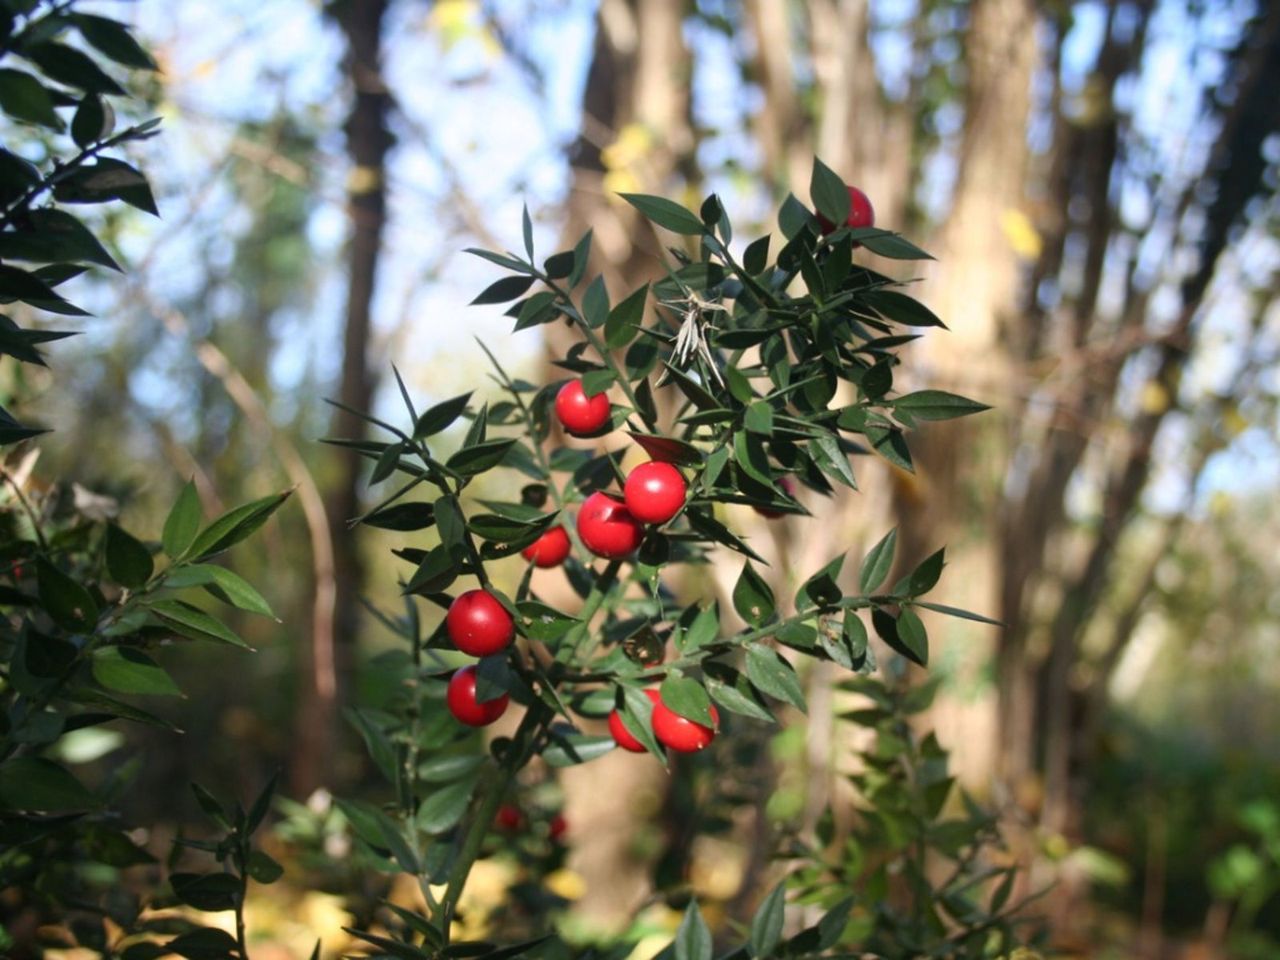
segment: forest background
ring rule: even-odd
[[[96,314],[43,370],[5,363],[2,387],[11,413],[56,428],[40,445],[39,469],[122,503],[131,528],[157,532],[181,484],[192,477],[208,513],[292,485],[298,496],[232,565],[264,591],[281,622],[244,621],[255,656],[194,649],[172,669],[198,710],[183,713],[184,733],[82,731],[80,750],[106,764],[129,742],[147,748],[127,816],[177,830],[198,811],[173,785],[194,779],[246,797],[282,767],[284,797],[322,809],[323,793],[358,793],[368,764],[343,707],[377,701],[390,637],[361,602],[394,607],[400,569],[387,534],[346,526],[368,503],[360,458],[315,441],[363,429],[320,398],[382,412],[398,402],[391,363],[426,405],[472,388],[486,376],[477,336],[525,378],[545,380],[544,357],[528,338],[510,339],[502,309],[466,306],[493,272],[461,248],[518,249],[524,203],[539,247],[552,250],[592,228],[596,266],[618,292],[651,277],[664,241],[614,195],[641,191],[696,202],[712,190],[754,236],[789,189],[803,197],[815,153],[872,198],[878,224],[912,237],[938,259],[917,266],[917,295],[949,326],[920,345],[912,376],[993,406],[983,418],[920,432],[914,473],[876,462],[818,533],[751,515],[734,517],[765,553],[802,572],[881,534],[863,519],[895,513],[904,565],[946,543],[953,571],[937,599],[991,614],[1005,626],[940,622],[931,673],[942,680],[930,717],[967,787],[1001,811],[1033,863],[1029,885],[1054,882],[1071,895],[1049,900],[1064,951],[1162,956],[1177,946],[1274,943],[1280,878],[1280,654],[1276,495],[1280,482],[1277,166],[1280,161],[1280,8],[1264,2],[956,2],[612,0],[544,3],[374,0],[348,4],[141,1],[95,5],[132,23],[159,63],[136,115],[164,117],[164,134],[133,149],[154,185],[159,220],[123,208],[105,213],[105,241],[130,271],[122,282],[78,280],[79,300]],[[574,771],[565,784],[573,922],[606,928],[624,920],[656,855],[633,826],[676,815],[664,775],[608,757]],[[828,760],[841,751],[828,671],[808,675],[809,721],[787,726],[763,756],[761,819],[808,817],[835,783]],[[739,890],[756,864],[715,838],[691,846],[695,877],[716,890]],[[302,892],[260,910],[262,937],[288,945],[307,909],[342,915],[340,877],[329,900]],[[306,807],[283,807],[280,849]],[[737,569],[729,564],[713,585],[729,596]]]

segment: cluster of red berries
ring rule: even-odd
[[[451,641],[458,650],[476,657],[491,656],[507,648],[514,639],[515,628],[513,616],[493,594],[483,589],[473,589],[458,596],[451,604],[446,616],[446,630]],[[477,699],[477,678],[475,665],[468,665],[456,671],[449,682],[446,699],[448,707],[456,719],[469,726],[484,726],[496,721],[507,709],[510,697],[506,694],[482,702]]]
[[[680,753],[693,753],[705,749],[714,739],[717,731],[715,726],[708,726],[682,716],[669,708],[662,700],[658,690],[650,688],[644,691],[652,703],[651,728],[654,736],[662,745]],[[619,712],[616,708],[609,714],[608,727],[615,742],[625,750],[632,752],[644,752],[646,748],[626,727]],[[710,712],[713,724],[718,725],[719,715],[715,707],[711,705]]]
[[[687,493],[687,482],[679,470],[669,462],[651,461],[632,469],[623,484],[623,496],[596,491],[587,497],[578,514],[577,529],[583,545],[595,555],[608,559],[626,557],[639,547],[644,535],[644,525],[660,525],[669,522],[683,508]],[[558,392],[554,406],[557,418],[566,432],[575,437],[598,436],[610,420],[611,406],[605,393],[587,394],[580,379],[567,382]],[[540,568],[556,567],[567,558],[572,547],[564,527],[555,526],[522,551],[522,556]]]

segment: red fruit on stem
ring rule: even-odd
[[[566,818],[561,814],[557,813],[551,820],[549,824],[549,837],[551,841],[557,843],[562,841],[568,829]]]
[[[494,827],[507,832],[517,832],[523,825],[524,817],[519,807],[513,804],[502,804],[495,814]]]
[[[494,722],[501,717],[508,707],[510,698],[506,693],[495,699],[483,702],[478,701],[476,695],[476,669],[474,665],[468,665],[455,672],[448,685],[446,700],[449,710],[458,721],[468,726],[477,727],[485,726]]]
[[[630,752],[645,752],[645,747],[638,739],[634,737],[624,724],[619,710],[615,709],[610,714],[608,720],[608,726],[610,733],[615,741],[621,748]],[[646,689],[644,692],[655,706],[655,712],[659,701],[659,692],[655,689]]]
[[[640,523],[633,517],[623,500],[615,496],[598,491],[588,496],[578,514],[577,529],[583,544],[595,555],[609,559],[622,558],[638,548],[643,537],[643,530]]]
[[[659,700],[654,707],[652,719],[654,733],[659,742],[677,752],[690,753],[699,751],[707,747],[716,736],[716,728],[701,724],[677,714]],[[714,705],[709,708],[713,722],[718,725],[718,712]]]
[[[571,435],[580,437],[593,435],[600,431],[610,420],[611,406],[607,395],[602,392],[591,396],[587,395],[580,379],[567,382],[558,392],[554,404],[557,417],[564,428]]]
[[[446,628],[450,639],[458,650],[476,657],[484,657],[500,652],[510,644],[514,636],[514,622],[511,615],[495,596],[482,589],[475,589],[466,592],[457,597],[450,606],[446,618]]]
[[[550,528],[531,544],[521,551],[522,557],[533,562],[538,568],[548,568],[561,565],[571,552],[571,544],[567,533],[562,526],[557,525]]]
[[[624,486],[624,493],[626,505],[632,516],[641,522],[662,525],[674,517],[684,505],[688,485],[678,469],[668,462],[651,461],[638,466],[627,476]]]
[[[843,226],[854,228],[870,227],[874,225],[874,211],[870,201],[866,194],[856,187],[847,186],[850,199],[850,212]],[[832,233],[836,228],[836,224],[818,213],[818,219],[824,233]]]

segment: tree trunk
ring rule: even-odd
[[[352,230],[348,254],[348,290],[339,399],[344,406],[361,412],[370,410],[376,379],[368,365],[372,302],[385,220],[385,159],[392,141],[385,123],[391,100],[381,73],[381,38],[388,0],[340,0],[327,8],[342,30],[347,43],[346,70],[354,97],[345,128],[351,169],[348,178],[348,208]],[[333,664],[325,664],[312,652],[307,653],[307,683],[299,700],[297,720],[298,745],[291,774],[291,786],[301,796],[332,779],[338,698],[353,670],[359,623],[359,598],[363,584],[363,564],[356,539],[346,526],[359,512],[362,459],[354,450],[342,448],[337,451],[339,475],[326,503],[333,539],[335,592],[333,621],[336,646]],[[339,408],[332,417],[331,436],[361,439],[367,434],[364,420]]]

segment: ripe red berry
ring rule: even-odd
[[[517,805],[507,803],[500,806],[495,815],[494,824],[498,829],[507,832],[516,832],[523,826],[524,820],[523,813]]]
[[[850,211],[844,225],[853,228],[869,227],[874,225],[874,211],[870,201],[866,194],[856,187],[847,186],[850,199]],[[835,224],[819,214],[818,219],[824,233],[830,233],[836,229]]]
[[[624,486],[624,493],[626,505],[632,516],[641,522],[662,525],[674,517],[684,505],[688,485],[678,469],[668,462],[651,461],[638,466],[627,476]]]
[[[753,506],[753,509],[762,516],[768,519],[774,519],[781,518],[787,514],[783,511],[777,510],[767,507]],[[795,482],[789,477],[782,477],[778,482],[778,486],[788,495],[794,498],[795,488]]]
[[[568,381],[558,392],[554,404],[557,417],[564,428],[571,435],[580,437],[593,435],[600,431],[610,420],[611,406],[607,395],[602,392],[589,397],[585,392],[581,380]]]
[[[631,734],[624,724],[620,712],[615,708],[610,714],[608,720],[608,726],[610,733],[615,741],[621,748],[630,752],[645,752],[645,746]],[[655,689],[646,689],[644,692],[655,706],[655,713],[659,702],[659,692]]]
[[[548,568],[557,566],[564,562],[571,551],[571,544],[567,533],[562,526],[557,525],[550,528],[531,544],[521,551],[522,557],[533,562],[538,568]]]
[[[652,717],[653,731],[659,742],[677,752],[686,753],[697,752],[707,747],[715,738],[716,728],[701,724],[677,714],[659,700],[655,704]],[[718,725],[718,712],[714,705],[709,709],[714,723]]]
[[[466,725],[476,727],[485,726],[492,723],[502,716],[508,706],[510,698],[507,694],[482,703],[477,701],[476,692],[476,669],[474,665],[468,665],[455,672],[448,685],[446,700],[449,710],[458,721]]]
[[[594,554],[609,559],[624,557],[637,549],[643,537],[643,529],[620,498],[598,491],[588,496],[577,516],[577,530],[584,545]]]
[[[552,842],[557,843],[562,842],[568,828],[566,818],[561,814],[557,813],[552,818],[549,824],[549,838]]]
[[[446,618],[446,629],[451,640],[457,649],[472,656],[483,657],[498,653],[510,644],[514,636],[514,622],[512,616],[493,595],[482,589],[474,589],[461,594],[450,605]]]

